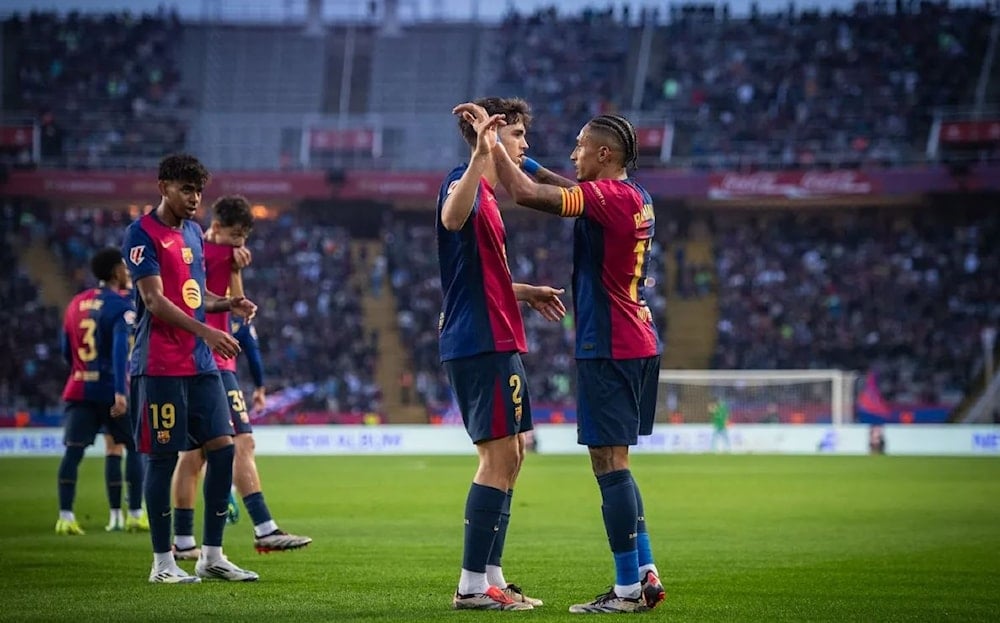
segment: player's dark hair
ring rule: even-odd
[[[117,266],[122,265],[123,259],[121,251],[116,247],[107,247],[93,254],[91,261],[91,269],[94,276],[100,281],[110,281]]]
[[[194,183],[198,188],[203,188],[208,182],[209,174],[205,166],[196,158],[188,154],[172,154],[162,159],[159,164],[158,180],[170,182]]]
[[[510,98],[486,97],[475,100],[474,103],[483,107],[489,115],[502,114],[507,124],[523,123],[526,129],[530,126],[532,117],[530,106],[524,99],[515,97]],[[477,140],[476,131],[470,123],[460,116],[459,121],[459,127],[465,141],[471,147],[475,147]]]
[[[638,158],[637,147],[637,138],[635,129],[631,122],[625,118],[617,115],[606,114],[593,118],[588,124],[592,129],[597,130],[612,138],[617,142],[623,153],[623,164],[626,169],[636,167]]]
[[[212,205],[213,219],[224,227],[240,226],[248,232],[253,228],[254,219],[249,201],[241,195],[229,195],[218,198]]]

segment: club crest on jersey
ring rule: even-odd
[[[158,443],[162,444],[166,444],[170,442],[171,435],[169,430],[158,430],[156,435]]]
[[[144,258],[145,245],[141,245],[132,247],[129,252],[129,259],[133,265],[138,265],[143,262]]]
[[[182,253],[182,257],[183,261],[187,264],[192,264],[194,260],[193,252],[190,247],[184,247],[181,249]]]

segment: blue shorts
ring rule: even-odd
[[[166,453],[184,451],[202,446],[205,442],[218,437],[234,435],[226,393],[218,371],[194,376],[178,377],[139,376],[131,378],[131,413],[136,445],[141,453]]]
[[[253,433],[246,402],[235,373],[231,371],[220,371],[221,378],[224,386],[229,403],[229,410],[231,422],[236,435]]]
[[[65,417],[64,445],[73,445],[88,446],[93,444],[98,434],[102,432],[112,435],[116,444],[125,444],[130,450],[134,447],[132,438],[130,418],[126,415],[112,419],[110,412],[111,404],[100,403],[87,401],[70,401],[65,406]]]
[[[655,416],[660,360],[659,355],[651,357],[625,360],[599,359],[577,359],[578,378],[577,383],[577,415],[578,443],[591,447],[636,445],[639,435],[651,435]]]
[[[474,443],[503,438],[533,429],[529,393],[524,369],[520,353],[486,353],[447,361],[443,363],[457,401],[467,432]]]

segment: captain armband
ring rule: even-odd
[[[584,197],[582,188],[578,186],[566,189],[561,187],[560,191],[562,200],[561,210],[560,214],[564,217],[578,217],[582,215],[584,211]]]

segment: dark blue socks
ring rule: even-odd
[[[487,562],[498,531],[501,514],[508,497],[505,491],[473,483],[470,488],[467,498],[465,513],[464,547],[462,568],[472,572],[485,573]]]
[[[105,482],[110,509],[121,509],[123,481],[122,480],[122,459],[121,455],[111,454],[105,455]]]
[[[628,586],[639,582],[638,557],[636,539],[638,510],[635,489],[630,470],[625,469],[611,472],[597,477],[603,501],[602,510],[606,531],[615,560],[616,572],[616,585]]]
[[[167,553],[171,551],[171,481],[178,458],[177,453],[149,454],[148,465],[148,471],[145,481],[145,496],[152,544],[154,553]]]
[[[79,465],[84,455],[84,446],[66,446],[58,471],[58,490],[60,510],[65,511],[71,511],[74,503]]]
[[[228,514],[228,507],[229,495],[232,484],[232,472],[235,447],[231,444],[224,447],[206,452],[206,462],[207,466],[203,489],[205,502],[204,515],[204,531],[203,544],[210,546],[222,546],[223,534]]]

